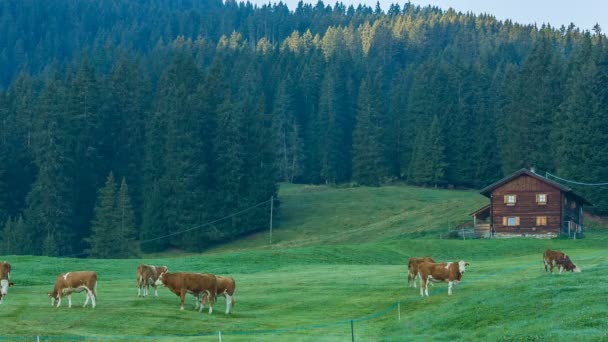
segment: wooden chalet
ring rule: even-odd
[[[590,203],[567,187],[546,178],[526,169],[522,169],[482,189],[480,193],[490,199],[490,203],[470,214],[473,218],[476,235],[486,237],[510,237],[519,236],[552,237],[564,234],[577,238],[581,237],[583,232],[583,206]]]

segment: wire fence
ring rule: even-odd
[[[255,339],[264,340],[301,340],[320,341],[331,340],[372,341],[386,339],[383,332],[374,321],[379,320],[384,320],[384,326],[391,326],[391,321],[400,340],[408,337],[401,334],[405,332],[407,323],[404,317],[402,321],[402,310],[415,301],[425,300],[422,296],[417,296],[419,289],[410,289],[417,294],[410,297],[398,300],[379,311],[360,317],[319,324],[313,324],[273,329],[242,330],[207,332],[188,334],[154,335],[109,335],[97,336],[63,335],[0,336],[0,341],[35,341],[39,342],[60,341],[188,341],[226,341]],[[539,261],[517,265],[506,269],[500,269],[493,273],[481,275],[484,280],[510,273],[520,272],[534,268],[539,268]],[[606,254],[601,250],[586,256],[580,260],[590,260]],[[428,290],[431,295],[436,295],[441,293],[445,295],[446,289],[442,287]],[[469,281],[474,281],[476,276],[472,275]]]

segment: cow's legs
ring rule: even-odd
[[[451,281],[449,281],[448,284],[448,295],[452,295],[453,282]]]
[[[205,298],[206,293],[204,292],[197,295],[197,305],[198,307],[194,309],[198,309],[199,313],[200,311],[201,313],[205,306]]]
[[[71,308],[72,304],[71,298],[71,294],[69,294],[68,296],[67,294],[68,302],[68,307]]]
[[[226,301],[226,314],[230,314],[231,313],[232,303],[232,296],[231,296],[226,293],[225,295]]]
[[[86,307],[87,306],[91,296],[90,292],[87,288],[85,294],[85,301],[83,307]]]
[[[429,279],[420,275],[420,292],[421,296],[428,296],[428,287]]]
[[[213,306],[215,301],[215,297],[216,297],[215,293],[211,293],[210,291],[207,291],[207,293],[209,300],[209,314],[212,314],[213,310]]]
[[[61,301],[62,297],[60,295],[57,300],[57,304],[56,307],[60,307],[61,303]]]
[[[180,293],[180,310],[184,310],[185,308],[184,304],[185,296],[186,293],[185,290],[181,290]]]
[[[95,291],[91,291],[90,296],[92,304],[92,305],[93,310],[96,306],[96,293]]]
[[[417,274],[412,272],[408,270],[408,283],[409,287],[413,287],[416,288],[416,282],[415,284]]]
[[[159,287],[155,286],[154,285],[155,297],[158,297],[158,288]]]
[[[562,265],[560,265],[558,266],[559,272],[559,274],[561,274],[564,268]]]
[[[141,297],[141,287],[138,283],[138,297]]]

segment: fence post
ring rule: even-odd
[[[270,201],[270,214],[269,233],[269,243],[271,246],[272,242],[272,238],[273,222],[273,208],[274,196],[271,196]]]
[[[398,301],[398,319],[399,321],[401,317],[400,308],[400,301]]]
[[[354,342],[355,341],[354,336],[354,323],[352,319],[351,321],[351,330],[352,342]]]
[[[221,331],[219,331],[219,342],[222,342],[222,338]]]

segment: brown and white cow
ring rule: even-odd
[[[48,293],[48,295],[51,299],[52,306],[55,306],[55,302],[57,301],[57,307],[61,306],[61,300],[63,296],[67,296],[68,300],[68,308],[72,306],[71,295],[72,293],[86,291],[86,298],[83,307],[86,307],[90,299],[92,304],[92,308],[95,308],[96,304],[97,272],[91,271],[78,271],[76,272],[68,272],[60,274],[57,278],[53,291]]]
[[[155,297],[158,297],[158,289],[156,283],[156,281],[161,273],[169,271],[166,266],[156,266],[152,265],[140,264],[136,271],[136,277],[138,289],[138,296],[147,296],[149,293],[149,288],[150,286],[154,287],[155,293]]]
[[[204,293],[208,294],[210,303],[209,314],[211,314],[213,310],[213,306],[217,290],[217,279],[215,275],[203,273],[175,272],[162,272],[156,281],[157,286],[163,285],[180,297],[180,309],[184,311],[184,300],[187,293],[194,295],[197,299]]]
[[[2,304],[5,296],[6,296],[8,292],[8,288],[14,284],[10,281],[11,266],[8,262],[4,261],[0,263],[0,304]]]
[[[416,288],[416,286],[415,281],[418,276],[419,265],[425,262],[435,263],[433,259],[429,257],[415,258],[417,257],[412,257],[408,259],[408,286]]]
[[[457,262],[437,263],[423,263],[419,265],[420,285],[420,292],[421,296],[428,295],[428,285],[429,281],[434,282],[448,282],[448,295],[452,295],[452,288],[454,284],[458,284],[460,282],[465,271],[465,267],[470,265],[462,260]]]
[[[551,273],[553,273],[553,268],[557,266],[560,274],[561,274],[564,269],[571,272],[581,272],[581,269],[576,266],[570,259],[569,256],[560,251],[546,250],[543,255],[544,266],[546,272],[550,270]]]
[[[234,298],[235,288],[236,288],[235,281],[232,277],[216,276],[217,282],[216,299],[219,295],[225,297],[226,301],[226,310],[225,314],[231,314],[232,308],[236,302]],[[206,293],[203,293],[201,300],[201,307],[199,311],[203,309],[208,300]]]

